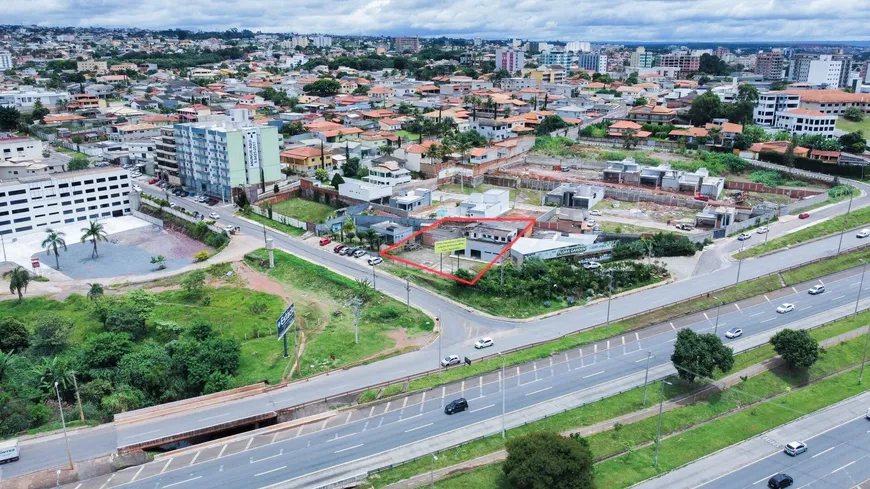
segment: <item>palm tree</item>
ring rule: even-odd
[[[710,138],[714,141],[714,145],[717,142],[721,142],[722,132],[722,131],[721,127],[716,126],[709,128],[708,134]]]
[[[392,155],[396,148],[390,145],[386,145],[388,146],[384,146],[381,148],[381,152],[386,155]]]
[[[434,144],[432,144],[428,149],[426,152],[426,156],[430,158],[430,160],[434,163],[435,159],[439,157],[439,152],[438,145]]]
[[[8,273],[10,280],[10,293],[17,293],[19,297],[20,302],[23,298],[22,289],[25,293],[31,278],[30,273],[22,267],[18,266],[15,269]]]
[[[47,254],[53,254],[56,258],[56,269],[59,270],[59,247],[62,247],[64,251],[67,251],[67,246],[64,239],[65,233],[60,231],[56,231],[50,228],[46,229],[47,236],[40,245],[44,248]]]
[[[0,351],[0,382],[2,382],[4,378],[7,371],[11,371],[11,368],[14,360],[13,356],[13,352],[3,353],[5,352]]]
[[[106,233],[102,224],[95,221],[89,221],[89,226],[80,230],[84,233],[83,234],[80,241],[83,243],[90,239],[93,244],[92,258],[98,257],[97,244],[98,241],[108,241]]]
[[[102,285],[98,283],[91,283],[86,285],[90,286],[86,296],[90,301],[95,301],[104,294],[104,289]]]
[[[460,152],[461,157],[461,161],[464,162],[468,152],[472,147],[471,143],[463,139],[457,142],[455,146],[456,151]]]

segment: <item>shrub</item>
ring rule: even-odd
[[[194,254],[194,261],[197,262],[202,262],[207,260],[210,256],[209,252],[205,250],[203,250]]]
[[[16,319],[11,317],[2,317],[0,320],[0,351],[7,352],[16,351],[20,352],[28,347],[30,343],[30,335],[25,325]]]

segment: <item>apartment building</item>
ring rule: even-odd
[[[160,135],[160,126],[149,124],[122,124],[111,126],[109,134],[109,140],[116,142],[125,142],[144,139],[150,139]]]
[[[772,127],[776,126],[779,115],[785,111],[799,108],[801,98],[799,94],[782,91],[769,92],[761,93],[753,114],[753,122],[755,125]]]
[[[570,41],[566,43],[565,51],[577,53],[583,52],[587,52],[591,51],[591,43],[589,42],[574,41]]]
[[[396,37],[394,41],[395,43],[395,51],[401,53],[408,51],[416,53],[420,51],[421,45],[419,38],[415,36],[411,37]]]
[[[0,72],[2,72],[13,67],[13,60],[10,51],[0,51]]]
[[[99,75],[108,73],[108,67],[106,61],[97,61],[92,59],[77,61],[77,72],[93,72]]]
[[[847,86],[852,59],[852,55],[834,54],[798,53],[792,59],[789,76],[790,81],[806,83],[819,86],[836,87],[842,87]]]
[[[0,182],[0,234],[12,235],[44,230],[48,227],[83,221],[122,216],[130,212],[129,194],[131,187],[129,175],[126,170],[115,168],[99,168],[72,172],[66,172],[44,175],[20,177]]]
[[[66,92],[60,92],[40,90],[16,90],[0,91],[0,107],[14,108],[20,111],[29,112],[31,111],[36,101],[40,101],[43,106],[50,109],[54,109],[56,105],[70,99],[70,94]]]
[[[773,81],[778,81],[783,79],[783,70],[784,58],[782,53],[777,51],[767,53],[760,53],[756,56],[754,73],[762,75],[764,80]]]
[[[327,48],[332,46],[332,38],[328,36],[319,35],[312,37],[312,43],[315,47],[320,48]]]
[[[696,72],[700,69],[700,56],[696,56],[689,54],[679,53],[662,55],[659,60],[659,65],[662,67],[678,68],[681,73]]]
[[[538,86],[542,84],[556,84],[563,83],[565,79],[565,69],[558,65],[549,66],[547,65],[542,65],[533,69],[526,69],[522,70],[523,76],[527,76],[531,79],[535,81],[535,86]],[[563,68],[561,69],[554,69],[556,68]]]
[[[607,56],[603,54],[587,53],[582,53],[577,58],[577,63],[579,68],[585,70],[602,73],[607,71]]]
[[[838,90],[787,90],[782,92],[790,95],[799,97],[799,107],[832,115],[843,115],[848,107],[855,107],[861,110],[867,114],[870,114],[870,94],[866,93],[850,93]]]
[[[263,183],[268,185],[284,178],[278,155],[278,128],[271,126],[250,126],[246,119],[226,119],[175,125],[174,130],[176,157],[180,179],[184,188],[225,200],[230,200],[232,189],[240,186],[259,185]]]
[[[574,56],[571,53],[558,51],[549,51],[540,54],[539,59],[539,63],[542,65],[560,65],[566,68],[570,66]]]
[[[829,139],[834,137],[834,133],[837,116],[824,113],[803,108],[784,110],[778,115],[775,128],[787,131],[793,135],[821,135]]]
[[[631,53],[629,58],[630,62],[630,67],[635,68],[652,68],[655,60],[655,54],[646,52],[644,47],[638,47],[635,51]]]
[[[157,166],[156,174],[162,180],[179,186],[181,182],[176,154],[175,136],[174,127],[168,126],[160,127],[160,135],[154,138],[155,148],[155,162]]]
[[[523,69],[525,65],[525,59],[523,50],[513,49],[503,49],[497,49],[495,55],[495,62],[496,70],[505,70],[510,73],[514,73]]]
[[[0,138],[0,161],[6,161],[15,158],[37,159],[42,158],[43,146],[43,142],[27,137],[8,137],[4,138]]]

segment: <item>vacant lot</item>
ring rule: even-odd
[[[286,201],[274,204],[273,207],[274,212],[301,220],[306,222],[321,223],[325,221],[327,217],[335,212],[335,209],[327,205],[302,199],[294,198]]]
[[[862,131],[865,138],[870,136],[870,117],[865,117],[863,121],[859,122],[855,122],[847,120],[842,117],[838,117],[836,124],[836,128],[849,132]]]

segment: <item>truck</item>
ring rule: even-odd
[[[8,440],[0,441],[0,464],[17,461],[19,460],[19,451],[17,443],[17,439],[12,439]]]

